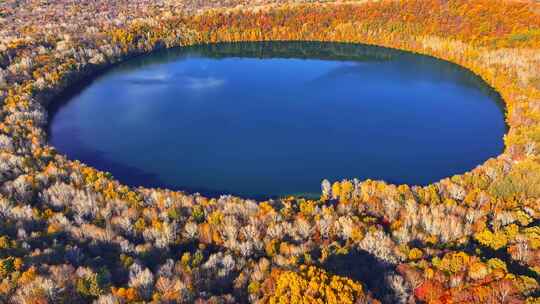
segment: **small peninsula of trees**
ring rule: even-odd
[[[257,1],[166,1],[126,0],[118,1],[4,0],[0,8],[0,303],[398,303],[540,303],[540,5],[532,1],[454,0],[394,0],[316,3]],[[118,61],[161,48],[218,42],[269,41],[329,41],[371,44],[426,54],[462,65],[477,74],[497,90],[505,101],[508,130],[503,154],[462,175],[450,177],[425,187],[389,184],[382,181],[360,180],[323,181],[320,200],[291,197],[258,202],[231,196],[213,198],[162,189],[129,188],[109,175],[59,154],[46,142],[47,107],[62,90]]]

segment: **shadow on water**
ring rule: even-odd
[[[80,95],[84,89],[91,85],[102,76],[110,71],[114,73],[135,70],[148,65],[161,64],[192,56],[200,56],[219,59],[235,57],[252,58],[274,58],[315,59],[340,61],[371,62],[375,61],[384,62],[394,61],[403,63],[403,73],[411,73],[407,68],[407,62],[414,61],[418,75],[429,74],[420,72],[425,69],[432,71],[431,66],[435,61],[441,67],[432,80],[444,82],[450,80],[464,86],[478,90],[494,100],[502,113],[506,112],[505,107],[499,94],[485,83],[482,79],[464,68],[452,63],[440,60],[435,58],[387,48],[359,44],[341,43],[297,42],[253,42],[249,43],[226,43],[199,45],[186,47],[160,50],[153,52],[151,57],[146,54],[129,59],[95,71],[88,77],[83,78],[75,84],[70,86],[54,99],[48,108],[50,116],[49,122],[53,121],[54,116],[71,100]],[[242,195],[226,189],[212,189],[185,187],[181,185],[170,185],[163,182],[156,174],[148,173],[138,168],[128,166],[107,159],[103,153],[86,146],[74,135],[70,137],[79,153],[79,160],[100,170],[113,173],[121,182],[133,187],[140,186],[185,191],[189,193],[200,193],[209,197],[218,197],[223,194],[229,194],[260,200],[278,197],[266,194]],[[310,193],[298,195],[309,198],[316,198],[319,194]],[[47,134],[51,134],[51,128],[50,123],[47,128]],[[70,155],[69,150],[61,152]]]
[[[148,173],[141,169],[123,164],[107,159],[102,151],[96,150],[84,144],[79,138],[76,130],[71,130],[70,140],[77,151],[79,155],[78,160],[101,171],[110,173],[114,171],[114,178],[118,178],[124,184],[131,187],[142,187],[167,189],[175,191],[181,191],[192,194],[198,193],[209,198],[218,198],[225,194],[239,196],[250,199],[259,200],[264,200],[278,198],[278,196],[270,196],[263,194],[247,196],[224,189],[211,189],[200,187],[196,188],[179,185],[171,185],[163,182],[156,174]],[[49,116],[46,133],[50,141],[51,127],[51,123],[55,115],[74,98],[81,94],[83,90],[91,85],[98,79],[105,74],[111,69],[125,63],[117,63],[103,69],[97,70],[89,77],[85,77],[67,88],[54,98],[48,107]],[[317,198],[314,194],[299,195],[311,198]],[[70,155],[72,151],[62,151],[63,154]]]
[[[116,71],[129,71],[155,64],[161,64],[187,57],[197,55],[202,57],[218,59],[233,58],[248,58],[271,59],[275,58],[286,59],[311,59],[354,62],[381,62],[398,61],[403,62],[404,69],[410,61],[414,62],[417,75],[422,75],[424,70],[433,72],[432,65],[437,62],[439,75],[437,75],[435,80],[440,81],[450,80],[465,87],[476,89],[495,100],[502,113],[506,110],[500,94],[487,84],[482,78],[463,67],[456,64],[429,56],[388,48],[363,44],[334,42],[330,43],[303,41],[281,41],[267,42],[243,42],[206,44],[168,49],[163,49],[153,52],[151,56],[140,56],[118,64]]]

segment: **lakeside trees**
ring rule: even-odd
[[[403,303],[419,301],[430,303],[537,303],[540,244],[538,221],[540,214],[540,34],[540,7],[527,2],[477,0],[465,1],[404,0],[354,3],[268,5],[254,8],[218,8],[196,12],[201,3],[154,4],[144,1],[97,1],[86,5],[61,1],[33,2],[8,1],[0,5],[0,104],[0,302],[15,303],[155,303],[196,302],[225,303],[242,302],[287,302],[292,296],[317,298],[324,301],[334,297],[362,303]],[[213,42],[249,40],[312,40],[364,42],[432,55],[466,66],[496,88],[506,102],[508,129],[505,152],[468,173],[446,179],[426,187],[397,186],[378,181],[351,180],[324,182],[321,200],[289,198],[259,202],[228,196],[213,198],[164,190],[127,188],[107,174],[65,158],[46,144],[46,107],[62,89],[79,79],[123,58],[159,48]],[[336,260],[361,267],[350,274]],[[368,263],[376,266],[377,271],[364,271]],[[207,7],[223,6],[212,2]]]

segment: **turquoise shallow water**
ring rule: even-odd
[[[321,179],[361,178],[382,179],[395,183],[424,184],[467,171],[502,151],[505,128],[503,110],[498,95],[472,73],[455,65],[428,57],[381,48],[358,45],[326,43],[273,42],[262,43],[220,44],[162,51],[129,60],[112,68],[89,83],[74,89],[61,100],[52,111],[49,140],[59,151],[112,174],[121,181],[131,185],[166,187],[213,195],[229,193],[255,198],[295,194],[319,194]]]

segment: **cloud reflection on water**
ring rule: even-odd
[[[168,85],[181,86],[181,87],[193,90],[202,90],[216,88],[225,84],[225,79],[223,79],[211,76],[200,76],[181,74],[172,74],[165,72],[159,73],[152,73],[154,74],[141,73],[141,75],[132,76],[123,80],[133,85],[151,86],[154,85]]]

